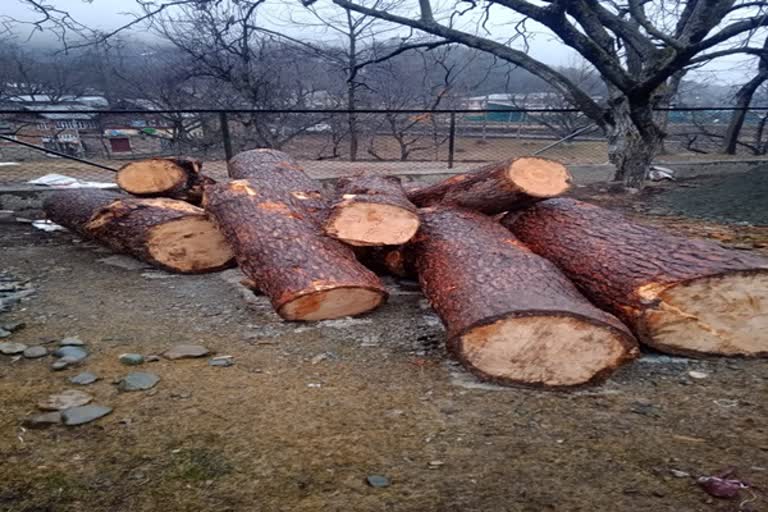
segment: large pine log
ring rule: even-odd
[[[413,251],[422,290],[446,326],[449,350],[481,378],[501,383],[554,387],[576,386],[599,381],[637,354],[637,347],[629,330],[614,317],[594,307],[554,265],[529,250],[493,219],[473,211],[444,207],[421,209],[422,227],[408,247]]]
[[[454,176],[436,184],[408,192],[408,197],[416,206],[425,207],[439,204],[457,206],[471,209],[487,214],[494,214],[524,208],[544,199],[558,196],[570,189],[571,177],[564,165],[551,160],[535,157],[525,157],[491,164],[476,170]]]
[[[143,199],[133,198],[101,190],[85,189],[54,191],[45,200],[44,209],[49,219],[78,233],[106,245],[116,252],[129,254],[155,266],[174,272],[189,273],[209,272],[228,267],[233,261],[233,254],[222,234],[208,218],[202,209],[184,202],[165,198]]]
[[[360,314],[374,309],[386,299],[387,293],[377,276],[360,264],[349,247],[324,235],[319,225],[306,210],[304,202],[278,184],[272,187],[267,179],[234,181],[209,186],[205,188],[204,206],[220,227],[231,244],[241,269],[252,285],[269,297],[278,314],[288,320],[324,320]]]
[[[211,178],[201,174],[202,163],[197,160],[186,158],[153,158],[145,160],[131,162],[121,167],[117,174],[116,180],[121,189],[133,195],[140,197],[165,197],[182,200],[195,204],[199,204],[202,198],[202,189],[204,184],[214,182]]]
[[[768,260],[742,251],[728,250],[712,242],[693,240],[634,223],[615,212],[572,199],[557,199],[543,202],[517,215],[509,215],[502,222],[534,251],[557,264],[595,304],[615,314],[633,328],[639,339],[656,349],[674,354],[768,356]]]
[[[324,227],[326,234],[354,246],[371,246],[400,245],[405,243],[413,237],[418,229],[419,221],[416,207],[407,199],[399,178],[394,176],[357,176],[348,178],[339,178],[336,183],[336,200],[329,208]]]
[[[307,175],[302,167],[289,154],[273,149],[255,149],[239,153],[227,163],[229,176],[234,179],[248,179],[271,184],[270,188],[290,191],[291,195],[302,203],[303,207],[319,222],[325,216],[327,204],[321,183]]]

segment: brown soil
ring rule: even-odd
[[[30,344],[76,335],[87,342],[93,354],[81,368],[51,373],[48,360],[16,360],[0,355],[0,510],[25,511],[412,511],[726,511],[768,508],[768,363],[764,360],[674,360],[649,356],[619,372],[604,385],[579,392],[550,392],[482,386],[447,359],[442,346],[442,331],[419,293],[393,283],[393,297],[386,306],[357,320],[300,324],[280,322],[263,297],[247,302],[221,274],[148,279],[138,270],[127,270],[96,262],[107,253],[88,243],[75,243],[71,234],[34,232],[26,226],[2,227],[2,269],[32,281],[38,292],[0,319],[0,323],[21,320],[29,325],[10,339]],[[65,379],[85,369],[97,373],[103,380],[82,389],[95,395],[97,403],[114,407],[112,415],[85,426],[24,430],[20,423],[47,394],[72,387]],[[123,352],[156,353],[183,342],[204,344],[218,353],[235,356],[235,367],[211,368],[204,359],[145,363],[139,370],[157,373],[163,380],[150,392],[118,393],[110,381],[136,369],[116,362]],[[695,484],[694,477],[731,467],[754,486],[735,501],[712,499]],[[370,474],[385,475],[393,483],[386,489],[371,488],[364,480]],[[696,223],[678,221],[675,230],[696,232]],[[708,377],[694,380],[687,373],[696,369]],[[326,351],[335,355],[318,362],[312,359]],[[688,472],[692,477],[674,477],[672,469]],[[697,233],[716,232],[708,224]]]

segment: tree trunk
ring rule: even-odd
[[[491,164],[464,174],[454,176],[439,183],[409,192],[408,199],[419,207],[433,206],[438,204],[460,206],[488,214],[494,214],[527,207],[538,201],[563,194],[570,188],[571,180],[570,174],[562,164],[551,160],[535,157],[525,157]]]
[[[413,237],[420,225],[416,207],[407,199],[399,178],[392,176],[358,176],[350,178],[340,178],[336,183],[337,201],[328,209],[328,217],[323,226],[327,235],[354,246],[375,246],[404,244]]]
[[[535,252],[557,264],[595,304],[615,314],[632,328],[640,340],[661,351],[689,355],[711,354],[720,355],[768,356],[768,260],[744,252],[725,249],[714,243],[676,236],[631,222],[615,212],[571,199],[556,199],[537,204],[530,209],[501,221]]]
[[[651,165],[661,149],[663,137],[653,121],[653,112],[649,104],[636,108],[631,114],[626,104],[622,103],[614,107],[611,112],[613,121],[607,128],[609,160],[617,168],[613,180],[622,182],[626,188],[642,188]]]
[[[739,138],[748,110],[747,110],[757,89],[768,79],[768,69],[762,71],[738,90],[735,96],[735,107],[738,109],[733,111],[723,142],[722,152],[728,154],[736,154],[737,146]]]
[[[228,168],[229,176],[234,179],[250,179],[266,183],[271,187],[289,191],[295,200],[299,200],[312,216],[319,220],[325,215],[326,203],[322,186],[318,181],[307,176],[302,167],[288,154],[278,150],[270,149],[256,149],[239,153],[229,161]]]
[[[506,230],[490,218],[472,211],[447,207],[422,209],[422,228],[408,247],[413,252],[422,290],[446,326],[449,350],[466,366],[481,378],[499,383],[554,387],[575,386],[599,381],[637,354],[637,347],[629,330],[615,318],[591,305],[555,266],[527,249]]]
[[[165,198],[139,199],[99,190],[79,189],[52,192],[44,202],[44,209],[49,219],[78,233],[106,245],[116,252],[129,254],[146,262],[169,271],[185,273],[199,273],[215,271],[228,267],[233,263],[233,254],[224,237],[208,219],[203,210],[184,202]]]
[[[268,179],[262,178],[211,185],[205,188],[204,206],[216,221],[233,247],[240,268],[249,279],[251,285],[269,297],[276,312],[284,319],[310,321],[331,319],[360,314],[374,309],[386,300],[387,292],[377,277],[358,262],[350,248],[322,234],[313,216],[308,213],[303,202],[295,197],[290,189],[283,188],[278,180],[273,185]]]
[[[116,180],[121,189],[133,195],[141,197],[166,197],[185,201],[195,204],[199,204],[202,198],[202,189],[204,184],[214,182],[211,178],[201,174],[202,165],[200,161],[187,158],[153,158],[151,159],[131,162],[121,167],[118,172]]]

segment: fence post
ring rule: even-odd
[[[456,123],[456,115],[453,111],[450,116],[449,141],[448,168],[453,168],[454,161],[455,145]]]
[[[233,153],[230,134],[229,129],[227,113],[222,111],[223,112],[219,112],[219,116],[222,134],[225,156],[226,160],[229,161],[233,157]]]

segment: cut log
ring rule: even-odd
[[[201,174],[202,165],[200,161],[186,158],[153,158],[146,160],[131,162],[121,167],[117,174],[116,180],[121,189],[133,195],[140,197],[164,197],[182,200],[195,204],[199,204],[202,198],[202,189],[204,184],[214,182],[211,178]]]
[[[487,214],[493,214],[525,208],[538,201],[562,195],[570,189],[571,175],[562,164],[551,160],[535,157],[525,157],[491,164],[476,170],[454,176],[436,184],[408,192],[408,197],[416,206],[425,207],[439,204],[458,206],[478,211]]]
[[[556,199],[541,203],[517,216],[511,216],[502,221],[532,250],[557,264],[593,302],[624,320],[635,332],[640,340],[661,351],[686,355],[715,355],[768,356],[768,259],[738,251],[726,249],[714,243],[677,236],[632,222],[615,212],[572,199]]]
[[[304,207],[305,203],[277,185],[271,188],[266,179],[256,180],[241,180],[206,186],[203,206],[213,217],[230,242],[242,271],[261,292],[268,296],[278,314],[288,320],[325,320],[360,314],[378,307],[388,295],[379,278],[357,261],[351,248],[323,234],[320,227]]]
[[[576,386],[599,381],[637,354],[637,346],[629,330],[614,317],[594,307],[554,265],[533,253],[495,221],[474,211],[444,207],[421,209],[422,228],[407,248],[413,252],[422,290],[446,326],[449,350],[465,365],[481,378],[504,384],[556,387]]]
[[[354,246],[370,246],[401,245],[410,240],[418,230],[419,220],[416,207],[407,199],[399,178],[392,176],[356,176],[349,178],[339,178],[336,183],[336,201],[330,206],[324,227],[326,234]]]
[[[321,183],[307,175],[302,167],[289,155],[281,151],[270,149],[256,149],[239,153],[228,163],[229,176],[234,179],[249,179],[271,184],[270,187],[290,191],[291,195],[302,203],[304,208],[320,223],[326,214],[327,203]]]
[[[371,269],[380,274],[387,274],[401,278],[408,279],[416,279],[417,275],[412,256],[412,251],[408,251],[405,246],[386,246],[382,247],[369,247],[365,248],[359,247],[355,251],[359,260],[366,266]]]
[[[184,202],[165,198],[143,199],[133,198],[105,191],[89,189],[79,189],[53,192],[45,200],[44,209],[49,219],[78,233],[106,245],[116,252],[128,254],[160,268],[174,272],[189,273],[200,273],[218,270],[228,267],[233,263],[233,254],[226,240],[202,209]]]

